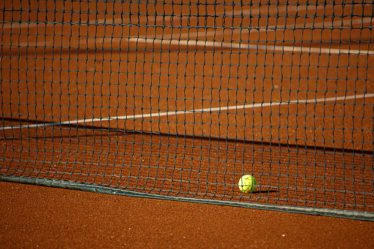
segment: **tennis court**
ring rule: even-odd
[[[110,192],[120,194],[192,201],[321,214],[372,220],[374,211],[373,131],[374,127],[374,88],[373,5],[359,2],[280,1],[263,3],[255,1],[247,3],[205,1],[135,2],[1,1],[1,65],[1,129],[1,159],[0,174],[2,180],[24,182],[61,187]],[[236,185],[243,174],[254,174],[259,185],[257,191],[251,194],[242,194]]]

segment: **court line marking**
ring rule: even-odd
[[[298,12],[299,11],[316,10],[323,9],[321,8],[325,6],[318,6],[318,7],[307,5],[304,5],[300,6],[292,6],[287,8],[287,6],[285,6],[281,8],[279,8],[274,11],[273,10],[271,11],[269,10],[267,14],[272,14],[276,13],[280,14],[287,13],[290,11],[294,11]],[[260,8],[255,10],[248,10],[238,13],[239,14],[244,14],[259,15],[261,12]],[[169,38],[171,38],[173,36],[172,32],[171,34],[163,35],[162,37],[166,39]],[[188,38],[188,36],[181,36],[178,38]],[[209,31],[211,32],[209,36],[211,36],[215,31]],[[192,34],[197,34],[201,32],[195,32]],[[205,32],[201,31],[203,32],[201,33],[207,33]]]
[[[370,98],[374,97],[374,93],[367,93],[369,94],[354,95],[337,97],[321,98],[310,99],[294,100],[280,102],[280,101],[240,105],[230,106],[225,106],[210,108],[195,109],[191,110],[181,111],[173,111],[152,113],[131,115],[120,116],[99,118],[91,118],[85,119],[71,120],[53,123],[46,123],[29,125],[11,126],[0,127],[0,130],[22,129],[27,128],[35,128],[51,126],[67,125],[87,123],[102,122],[116,120],[129,120],[149,118],[155,117],[172,116],[191,114],[202,113],[208,113],[233,110],[252,109],[257,108],[287,105],[296,104],[303,104],[333,102],[357,99]]]
[[[161,45],[184,46],[186,47],[191,46],[208,48],[223,49],[221,48],[228,49],[251,50],[280,51],[283,52],[291,52],[315,54],[341,54],[364,55],[374,55],[374,51],[368,50],[347,49],[335,48],[313,47],[291,46],[268,45],[264,45],[243,43],[235,43],[218,41],[196,40],[186,40],[172,39],[168,40],[157,38],[147,38],[137,37],[135,38],[127,38],[128,42],[141,43],[154,45],[156,44]]]
[[[101,38],[89,39],[81,41],[78,40],[77,50],[80,44],[84,47],[90,44],[94,44],[96,49],[98,44],[103,44],[106,42],[110,42],[111,46],[114,43],[119,43],[123,40],[130,42],[149,44],[153,45],[157,44],[162,45],[185,46],[194,46],[207,48],[228,49],[257,50],[274,51],[319,54],[344,54],[367,55],[374,55],[374,51],[366,50],[349,49],[314,47],[288,46],[268,45],[263,45],[243,43],[235,43],[219,41],[195,40],[167,39],[169,35],[151,38],[144,37],[116,38]],[[285,6],[282,8],[276,9],[267,9],[269,14],[274,12],[279,13],[279,10],[294,11],[292,10],[300,11],[312,9],[318,9],[326,6],[317,6],[304,5],[300,6]],[[54,45],[54,41],[43,41],[39,42],[24,42],[16,44],[14,46],[23,47],[46,47]],[[254,10],[240,10],[225,12],[227,14],[231,13],[234,14],[260,13],[261,11],[259,8]],[[323,25],[323,21],[322,24],[320,22],[319,25]],[[207,32],[201,32],[205,34]],[[12,47],[12,44],[8,45]]]
[[[249,50],[256,50],[289,52],[296,53],[300,53],[336,55],[342,54],[361,55],[374,55],[374,50],[332,48],[318,47],[293,46],[271,45],[265,45],[245,43],[235,43],[219,41],[199,40],[191,40],[171,39],[138,37],[133,37],[131,38],[97,38],[84,40],[70,41],[69,44],[69,48],[80,49],[91,47],[93,49],[99,49],[104,48],[103,44],[107,43],[112,46],[115,44],[120,44],[124,41],[135,44],[136,47],[139,44],[159,45],[183,47],[197,47],[213,49],[226,49]],[[16,45],[17,47],[32,48],[53,48],[53,41],[46,42],[38,42],[34,43],[28,42],[21,43]]]
[[[374,20],[372,17],[366,17],[368,18],[359,19],[322,22],[301,24],[296,25],[294,24],[287,25],[267,26],[269,27],[243,28],[239,27],[228,30],[230,35],[237,34],[245,34],[253,32],[283,32],[289,28],[289,30],[293,28],[311,28],[310,31],[313,31],[313,28],[318,28],[327,29],[340,27],[344,27],[343,25],[355,24],[372,23]],[[205,37],[209,37],[217,35],[220,36],[220,35],[224,36],[224,29],[220,28],[219,29],[207,31],[203,31],[183,33],[179,35],[171,33],[171,34],[156,36],[159,38],[170,39],[172,38],[177,39],[194,38],[198,37],[200,38]],[[341,26],[333,26],[336,24],[340,24]]]

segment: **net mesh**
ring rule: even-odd
[[[218,200],[229,203],[256,203],[271,207],[292,206],[290,207],[355,211],[374,214],[373,132],[374,128],[374,59],[373,3],[363,1],[133,1],[2,1],[0,5],[0,114],[0,174],[4,180],[16,177],[21,181],[29,178],[65,181],[166,197],[200,200]],[[258,182],[257,191],[247,194],[240,192],[237,183],[243,174],[252,174]]]

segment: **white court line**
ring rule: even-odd
[[[280,14],[292,11],[298,12],[299,11],[303,11],[315,9],[320,9],[325,6],[318,6],[317,8],[314,6],[302,5],[304,6],[285,6],[268,10],[267,15],[276,13]],[[256,9],[254,10],[234,11],[233,15],[240,15],[238,14],[249,15],[259,15],[264,11],[260,9]],[[210,31],[206,32],[202,31],[203,32],[191,32],[183,34],[178,38],[189,38],[188,34],[196,35],[196,36],[201,33],[202,34],[209,34],[206,36],[212,36],[217,31]],[[170,34],[161,36],[165,39],[172,38],[170,37],[175,36],[175,34]]]
[[[73,44],[77,43],[79,49],[79,44],[83,44],[80,46],[94,45],[94,48],[99,48],[100,44],[104,44],[106,42],[110,42],[111,45],[124,41],[154,45],[156,44],[161,45],[190,46],[195,46],[209,48],[216,48],[252,50],[279,51],[285,52],[308,53],[331,54],[345,54],[368,55],[373,55],[374,51],[366,50],[345,49],[335,48],[322,48],[308,47],[288,46],[264,45],[240,43],[236,43],[217,41],[195,40],[187,40],[179,39],[182,37],[200,33],[207,36],[207,32],[194,32],[196,33],[182,34],[179,38],[171,39],[167,39],[170,35],[153,38],[142,37],[126,38],[97,38],[84,40],[78,43],[73,40]],[[270,14],[274,12],[278,13],[282,11],[298,11],[321,8],[326,6],[320,6],[316,7],[314,6],[305,5],[301,6],[286,6],[278,9],[274,8],[266,10]],[[53,47],[55,41],[43,41],[41,42],[25,42],[14,44],[19,47]],[[228,15],[231,14],[237,15],[238,14],[257,14],[261,13],[261,9],[256,9],[255,10],[251,10],[229,11],[224,13]],[[217,32],[215,31],[210,31],[209,36]],[[349,20],[345,20],[345,23],[349,22],[350,23],[354,21]],[[366,18],[365,21],[371,21],[371,18]],[[263,31],[270,31],[267,29],[263,29]],[[322,22],[318,24],[324,26]],[[252,31],[257,29],[252,29]]]
[[[264,27],[250,28],[251,27],[245,28],[241,27],[230,29],[231,30],[230,34],[243,34],[255,32],[270,32],[285,31],[285,29],[302,28],[332,28],[343,27],[342,25],[356,24],[371,23],[374,21],[374,18],[368,17],[368,18],[338,21],[333,21],[301,24],[295,25],[281,25]],[[203,31],[183,33],[180,35],[176,34],[160,35],[156,37],[160,38],[169,39],[173,37],[175,39],[179,39],[194,38],[198,37],[200,38],[205,37],[209,37],[217,35],[224,35],[224,29],[220,28],[219,29],[207,31]],[[333,26],[335,25],[341,25],[339,26]]]
[[[141,43],[155,45],[155,44],[160,45],[185,46],[191,46],[209,48],[220,49],[224,48],[225,49],[255,50],[275,51],[288,52],[304,53],[315,54],[329,54],[327,55],[336,54],[374,55],[374,51],[368,50],[343,49],[337,48],[308,47],[294,46],[263,45],[256,44],[238,43],[225,42],[217,41],[195,40],[184,40],[174,39],[168,40],[156,38],[142,38],[139,37],[135,38],[130,38],[126,39],[130,42]]]
[[[35,128],[51,126],[66,125],[87,123],[102,122],[116,120],[129,120],[149,118],[156,117],[171,116],[191,114],[202,113],[209,113],[216,112],[233,110],[250,109],[266,107],[286,105],[297,104],[305,104],[325,102],[333,102],[349,100],[355,99],[370,98],[374,97],[374,93],[370,93],[368,94],[355,95],[336,97],[311,99],[295,100],[279,102],[267,102],[261,103],[219,107],[211,108],[196,109],[183,111],[175,111],[152,113],[142,114],[121,116],[98,118],[93,118],[74,120],[64,121],[56,123],[46,123],[29,125],[13,126],[0,127],[0,130],[22,129],[27,128]]]
[[[72,42],[69,44],[70,48],[75,45],[75,49],[90,47],[94,49],[99,49],[105,46],[101,45],[107,43],[111,45],[120,44],[123,40],[136,45],[141,44],[148,44],[152,46],[158,45],[185,47],[197,47],[213,49],[230,49],[272,51],[315,54],[324,54],[331,55],[335,54],[368,55],[374,55],[374,51],[368,50],[345,49],[337,48],[310,47],[294,46],[265,45],[242,43],[235,43],[218,41],[196,40],[167,39],[159,38],[134,37],[132,38],[96,38],[85,40],[78,40],[78,42]],[[53,48],[53,41],[49,41],[47,42],[26,42],[17,44],[18,47],[32,48],[36,47],[45,48]]]

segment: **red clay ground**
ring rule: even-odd
[[[2,218],[0,222],[0,243],[2,248],[374,248],[374,223],[361,221],[269,211],[264,211],[242,208],[137,198],[99,194],[3,182],[0,182],[0,214]]]
[[[42,121],[70,120],[79,117],[107,117],[139,114],[136,110],[143,108],[147,113],[274,101],[330,97],[347,92],[354,94],[374,92],[373,74],[369,72],[374,62],[372,57],[360,55],[304,55],[254,51],[241,54],[237,51],[200,51],[192,52],[179,49],[163,52],[146,53],[142,48],[150,45],[136,43],[139,52],[114,53],[124,45],[118,37],[135,35],[184,34],[184,30],[142,29],[143,24],[139,19],[140,27],[126,30],[94,25],[86,28],[67,25],[34,26],[29,32],[38,32],[39,36],[29,36],[22,28],[2,29],[2,115],[13,117],[21,116]],[[283,248],[374,248],[374,223],[331,218],[219,206],[123,197],[0,182],[0,247],[13,248]],[[142,135],[140,140],[133,136],[77,136],[72,129],[60,142],[57,128],[49,138],[43,129],[39,129],[40,135],[28,128],[23,135],[12,129],[1,145],[0,158],[7,159],[3,171],[16,168],[27,175],[29,167],[40,170],[36,174],[51,174],[59,178],[58,172],[72,180],[79,180],[86,175],[94,178],[93,183],[115,183],[142,188],[155,188],[168,191],[165,181],[171,179],[178,191],[183,189],[184,176],[192,177],[188,167],[197,164],[200,178],[188,178],[197,182],[195,189],[210,191],[212,187],[215,194],[232,193],[235,198],[239,193],[234,184],[222,176],[222,172],[231,172],[230,180],[234,181],[232,176],[244,167],[249,156],[260,168],[251,169],[263,185],[275,186],[282,191],[272,193],[262,198],[279,201],[285,195],[287,201],[294,199],[311,201],[313,205],[318,201],[327,201],[373,207],[372,191],[371,154],[357,160],[357,155],[345,157],[330,153],[299,151],[297,156],[279,149],[265,154],[263,148],[249,147],[253,153],[244,154],[246,147],[234,146],[237,155],[224,153],[231,147],[223,147],[213,144],[198,147],[196,151],[189,144],[171,143],[171,137],[166,143]],[[303,142],[307,145],[334,146],[347,149],[372,150],[372,99],[362,99],[338,104],[293,105],[255,110],[237,111],[233,114],[196,115],[145,120],[103,122],[98,125],[132,130],[140,127],[145,131],[201,135],[204,130],[215,136],[247,138],[256,141]],[[330,41],[334,34],[348,40],[373,39],[369,29],[357,32],[322,33],[303,31],[290,34],[297,40],[304,39],[311,43],[322,40]],[[69,14],[72,10],[85,11],[89,8],[82,3],[57,2],[67,15],[56,14],[56,22],[80,20],[82,16]],[[132,184],[117,176],[124,165],[132,166],[131,176],[159,175]],[[308,10],[309,17],[317,13],[342,15],[342,7]],[[130,12],[126,6],[92,5],[89,9]],[[37,18],[34,13],[21,15],[25,22],[45,21],[42,10]],[[261,18],[252,22],[264,25],[282,24],[285,20]],[[281,45],[287,45],[288,34],[272,36],[266,32],[268,42],[281,40]],[[373,7],[365,6],[354,11],[346,8],[345,13],[370,14]],[[136,6],[131,7],[134,12],[153,14],[151,6]],[[73,50],[49,51],[46,46],[74,46]],[[103,46],[103,53],[88,53],[92,44]],[[248,37],[249,41],[259,42],[265,39],[257,34]],[[3,16],[4,20],[17,20],[15,11]],[[181,9],[179,14],[198,13],[196,7],[192,9]],[[229,188],[217,189],[218,179],[228,184]],[[110,39],[89,39],[90,32]],[[320,22],[332,20],[300,19],[310,25],[315,21]],[[365,198],[357,195],[352,199],[347,193],[364,193]],[[48,7],[37,5],[39,9],[55,9],[54,2]],[[162,5],[159,13],[172,13]],[[229,35],[234,43],[243,37]],[[121,20],[118,16],[107,15],[107,19]],[[93,16],[90,20],[101,20],[105,16]],[[154,170],[149,170],[154,163],[161,164]],[[269,172],[264,159],[273,166]],[[28,48],[24,51],[17,46],[26,44]],[[103,166],[91,169],[92,162]],[[324,178],[323,186],[314,180]],[[181,150],[183,156],[171,157]],[[327,196],[332,187],[334,196]],[[334,169],[333,176],[325,170]],[[323,168],[317,165],[336,165]],[[339,165],[344,166],[342,170],[335,170]],[[40,141],[39,135],[49,139]],[[293,123],[301,129],[292,129]],[[75,178],[77,170],[83,173]],[[230,125],[229,121],[234,119],[236,123]],[[217,173],[211,177],[206,172]],[[16,8],[14,1],[9,8]],[[229,7],[226,11],[238,11]],[[372,50],[370,45],[362,49]],[[189,161],[206,162],[194,164]],[[76,38],[82,34],[82,41]],[[27,140],[17,140],[18,136]],[[332,183],[325,179],[334,179]]]

